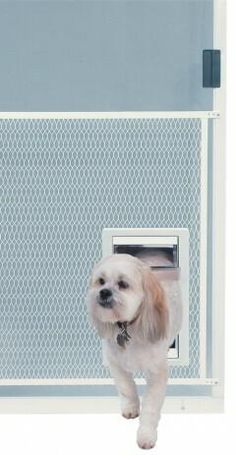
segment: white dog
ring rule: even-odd
[[[113,377],[121,399],[121,407],[122,415],[126,418],[134,418],[138,416],[140,407],[138,395],[132,373],[139,368],[144,371],[147,383],[146,393],[144,394],[137,437],[137,442],[140,448],[147,449],[154,447],[157,437],[157,427],[164,398],[168,376],[167,353],[170,346],[180,330],[182,317],[181,301],[177,286],[170,291],[172,285],[164,280],[161,285],[157,275],[142,260],[127,254],[114,254],[103,259],[93,268],[88,294],[88,307],[90,318],[101,337],[105,340],[104,344],[106,357]]]

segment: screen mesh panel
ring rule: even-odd
[[[101,343],[95,331],[88,322],[85,299],[89,276],[94,262],[101,258],[102,248],[102,228],[107,227],[167,227],[189,228],[190,238],[190,364],[186,367],[170,367],[170,377],[199,377],[199,276],[201,120],[184,118],[161,118],[157,119],[90,119],[38,120],[28,119],[0,120],[1,196],[0,325],[0,379],[27,378],[109,378],[109,371],[102,366]]]

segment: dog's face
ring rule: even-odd
[[[167,315],[167,309],[165,304],[163,291],[150,268],[139,259],[127,254],[114,254],[103,259],[95,266],[92,272],[88,294],[88,305],[89,311],[92,321],[97,328],[101,336],[105,336],[105,332],[110,329],[117,321],[131,321],[138,318],[139,330],[143,332],[143,336],[153,340],[164,335],[166,329]]]
[[[99,262],[95,267],[92,273],[91,281],[88,296],[88,302],[90,307],[90,311],[101,321],[114,323],[118,321],[131,321],[135,316],[144,298],[144,292],[142,284],[142,278],[140,269],[135,258],[129,255],[121,254],[117,254],[108,257]]]

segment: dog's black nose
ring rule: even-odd
[[[110,289],[106,288],[105,288],[101,290],[100,291],[100,298],[103,300],[109,299],[112,295],[112,291]]]

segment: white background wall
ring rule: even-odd
[[[195,455],[212,453],[221,455],[228,450],[232,453],[236,453],[235,431],[236,413],[236,354],[236,302],[235,293],[236,271],[236,212],[236,133],[236,62],[235,53],[236,33],[235,21],[236,13],[236,0],[228,0],[228,55],[227,144],[227,170],[226,187],[227,195],[226,208],[227,212],[226,223],[226,396],[225,415],[162,415],[159,431],[159,438],[156,448],[148,452],[151,453],[183,455],[188,454]],[[26,455],[31,454],[38,455],[42,453],[52,455],[101,453],[105,455],[137,455],[143,452],[136,445],[135,436],[138,420],[127,421],[118,415],[0,415],[0,452],[5,455],[22,454]]]

